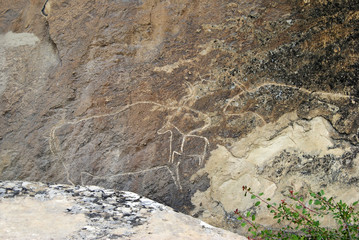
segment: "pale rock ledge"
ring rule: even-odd
[[[2,239],[133,239],[154,239],[158,240],[173,239],[208,239],[219,240],[223,239],[240,240],[245,240],[246,238],[222,229],[216,228],[201,221],[181,213],[174,212],[171,208],[131,192],[119,191],[101,188],[96,186],[74,186],[59,184],[54,185],[31,182],[9,181],[0,181],[0,235]]]

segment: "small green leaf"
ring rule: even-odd
[[[323,196],[324,195],[324,191],[322,190],[320,190],[320,195]]]
[[[268,198],[265,200],[270,201],[271,201],[271,198]]]
[[[300,205],[296,205],[297,210],[298,209],[301,209],[303,207]]]
[[[249,217],[250,216],[250,212],[247,212],[246,215],[246,217]]]
[[[252,221],[255,221],[255,214],[253,214],[252,217]]]
[[[300,197],[300,201],[303,202],[304,201],[303,197]]]
[[[320,200],[315,200],[314,203],[316,205],[320,205],[321,204]]]
[[[242,220],[243,218],[244,217],[240,216],[236,218],[239,220]]]
[[[267,208],[271,208],[272,207],[269,203],[267,206]]]
[[[289,239],[294,240],[299,240],[298,236],[294,235],[291,235],[291,238]]]
[[[262,192],[257,195],[261,196],[265,193]]]
[[[312,192],[312,193],[309,194],[313,197],[316,197],[316,194]]]
[[[354,206],[358,204],[359,202],[359,201],[357,201],[352,204]]]
[[[309,201],[309,205],[312,205],[313,201],[311,198]]]
[[[251,195],[251,199],[255,199],[257,197],[255,195]]]
[[[257,201],[255,204],[255,206],[259,206],[260,205],[260,201]]]
[[[242,225],[240,226],[245,227],[246,226],[246,222],[244,222],[240,224]]]

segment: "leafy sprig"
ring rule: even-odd
[[[355,211],[354,207],[359,201],[357,201],[349,205],[340,200],[336,203],[332,197],[328,198],[324,196],[324,191],[314,192],[310,191],[310,198],[306,204],[303,197],[299,197],[297,192],[289,191],[289,200],[283,199],[279,204],[271,203],[271,199],[263,197],[264,193],[255,194],[250,187],[244,186],[242,187],[245,196],[250,195],[251,199],[256,199],[253,208],[259,207],[261,204],[265,204],[267,208],[277,223],[285,225],[279,229],[272,229],[266,228],[262,225],[256,222],[256,214],[250,212],[242,213],[237,209],[233,212],[238,216],[237,219],[241,221],[241,226],[247,228],[249,234],[248,239],[288,239],[292,240],[309,239],[323,240],[330,239],[359,239],[359,212]],[[333,218],[337,224],[337,228],[330,228],[321,225],[321,220],[325,215]]]

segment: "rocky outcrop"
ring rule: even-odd
[[[358,197],[353,190],[358,187],[358,75],[358,46],[359,5],[357,0],[251,1],[238,0],[228,1],[191,1],[187,0],[165,1],[154,0],[136,1],[115,0],[107,1],[73,0],[1,1],[0,45],[0,179],[19,179],[99,186],[136,192],[213,223],[236,231],[236,226],[232,226],[232,212],[235,208],[246,209],[250,205],[240,194],[241,185],[250,185],[256,189],[263,189],[274,199],[283,197],[287,189],[301,190],[323,188],[337,196],[345,191],[347,200]]]
[[[224,239],[246,239],[246,238],[209,225],[199,220],[174,211],[168,207],[130,192],[124,192],[92,186],[73,186],[58,184],[47,184],[32,182],[6,181],[0,183],[0,234],[3,239],[133,239],[194,239],[211,239],[215,240]]]
[[[222,146],[213,151],[204,169],[198,172],[198,176],[205,175],[211,180],[211,187],[203,192],[197,192],[192,199],[196,207],[192,214],[200,212],[204,220],[214,223],[219,222],[224,226],[233,222],[238,223],[231,212],[233,208],[245,211],[252,208],[256,200],[244,196],[241,186],[249,186],[257,193],[263,192],[265,198],[270,198],[273,202],[280,203],[282,199],[288,199],[291,191],[297,192],[304,197],[309,197],[308,190],[317,191],[325,189],[327,196],[333,196],[338,200],[344,198],[346,202],[351,203],[359,199],[359,194],[357,190],[358,178],[358,164],[357,149],[351,145],[348,141],[338,138],[339,134],[335,131],[329,122],[321,117],[315,117],[309,121],[303,120],[297,120],[296,114],[286,114],[274,123],[270,123],[254,131],[246,137],[234,144],[228,149]],[[275,222],[265,206],[257,209],[257,219],[268,225]],[[223,221],[223,215],[227,215],[227,221]],[[214,206],[214,202],[221,203]]]

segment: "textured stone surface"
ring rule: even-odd
[[[292,114],[286,114],[273,124],[268,124],[254,131],[245,138],[234,144],[229,150],[222,146],[213,151],[204,169],[196,174],[205,175],[210,179],[210,188],[204,192],[197,192],[192,199],[196,206],[193,214],[199,212],[203,219],[211,223],[220,222],[224,225],[233,221],[237,222],[230,211],[237,208],[242,211],[250,209],[256,201],[244,196],[241,186],[250,186],[256,193],[263,192],[265,198],[270,198],[275,202],[280,202],[282,198],[287,198],[290,190],[298,192],[304,197],[308,196],[308,190],[317,191],[321,189],[326,189],[326,194],[351,203],[359,199],[359,192],[357,191],[358,165],[359,160],[355,148],[345,140],[332,138],[338,135],[328,121],[319,116],[309,121],[297,120],[297,116]],[[258,219],[262,218],[264,223],[269,224],[271,218],[265,206],[258,209]],[[227,223],[222,218],[228,213]],[[212,204],[216,202],[221,204]]]
[[[114,0],[109,1],[71,0],[28,1],[22,0],[10,1],[0,0],[0,179],[20,179],[94,185],[137,192],[182,211],[232,229],[231,214],[235,207],[245,208],[249,205],[239,197],[242,184],[252,185],[259,189],[264,188],[274,198],[281,198],[286,189],[324,188],[338,197],[336,189],[349,192],[358,187],[358,79],[359,3],[355,0],[274,0],[192,1],[186,0],[166,1],[152,0],[136,1]],[[353,193],[344,195],[349,199],[358,197]]]
[[[245,240],[246,238],[224,230],[213,227],[199,220],[183,214],[175,212],[170,208],[146,198],[130,192],[124,192],[92,186],[72,186],[59,184],[55,185],[49,185],[33,182],[6,182],[0,182],[0,234],[2,239],[133,239],[154,239],[158,240],[181,239],[209,239],[218,240],[223,239]]]

